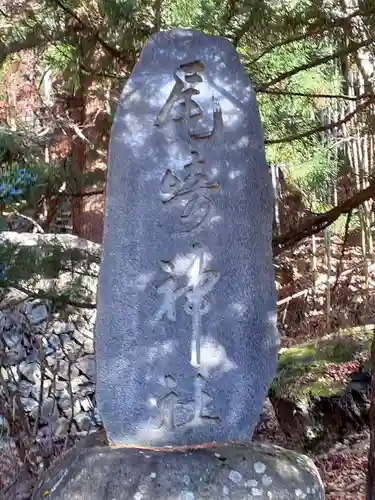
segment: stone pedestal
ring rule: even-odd
[[[81,446],[69,451],[67,455],[46,472],[33,496],[33,500],[163,500],[289,500],[293,499],[324,500],[324,489],[316,467],[309,458],[275,446],[250,442],[248,445],[233,444],[215,448],[210,448],[184,452],[143,450],[131,448],[112,449],[106,446]]]

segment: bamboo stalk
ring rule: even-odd
[[[299,291],[294,294],[290,296],[280,300],[277,303],[277,307],[287,303],[296,298],[303,296],[308,295],[308,293],[312,291],[312,286],[305,289],[300,291]],[[366,265],[366,261],[363,260],[355,266],[351,268],[346,270],[340,274],[340,278],[348,275],[362,267],[362,268]],[[317,280],[316,289],[327,285],[327,281],[326,278],[322,278],[319,280]],[[369,270],[375,269],[375,263],[367,266]],[[331,276],[329,280],[330,285],[336,278],[335,276]]]
[[[331,271],[331,234],[328,228],[325,232],[325,245],[327,265],[327,275],[326,306],[326,323],[327,333],[331,332],[331,289],[330,285]]]

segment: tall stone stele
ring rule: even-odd
[[[262,132],[253,89],[233,46],[227,40],[181,29],[155,35],[142,52],[141,57],[123,91],[113,127],[110,146],[105,227],[99,288],[96,333],[97,402],[110,447],[76,448],[48,473],[33,500],[41,500],[46,490],[51,500],[126,500],[188,500],[293,499],[320,500],[324,498],[321,480],[313,463],[305,457],[278,448],[250,442],[275,370],[279,340],[276,325],[276,297],[271,245],[273,210],[271,179],[265,157]]]
[[[98,407],[110,441],[117,445],[165,447],[249,440],[257,422],[275,369],[278,345],[275,284],[271,245],[273,210],[272,182],[265,157],[263,137],[253,89],[233,47],[227,40],[192,31],[176,30],[155,35],[145,48],[122,94],[113,126],[110,145],[105,226],[99,287],[96,334],[97,394]]]

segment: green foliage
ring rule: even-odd
[[[98,276],[100,257],[99,252],[68,248],[62,244],[57,236],[45,242],[41,237],[39,243],[31,246],[8,242],[5,238],[0,240],[0,293],[4,296],[10,288],[17,289],[30,295],[51,300],[57,307],[74,301],[81,304],[92,306],[95,302],[95,291],[86,285],[87,279],[91,277],[95,281]],[[64,277],[59,283],[56,279]]]
[[[2,210],[6,209],[10,211],[14,209],[20,210],[25,207],[35,204],[36,202],[49,187],[53,182],[55,172],[51,165],[46,163],[39,157],[41,150],[37,143],[30,143],[29,139],[23,134],[4,128],[0,130],[0,170],[1,174],[0,185],[0,203]]]
[[[303,399],[312,395],[325,396],[339,393],[344,387],[343,382],[337,383],[327,375],[326,368],[331,363],[344,363],[352,360],[359,354],[368,354],[372,339],[372,332],[363,327],[348,330],[342,330],[334,334],[325,337],[316,342],[312,342],[280,350],[277,374],[272,384],[271,393],[280,396]]]
[[[303,192],[305,202],[310,209],[318,211],[331,206],[330,192],[342,165],[336,154],[335,137],[332,133],[310,135],[303,139],[293,140],[299,134],[320,126],[323,120],[331,121],[341,108],[338,100],[306,95],[300,96],[286,94],[296,92],[306,94],[341,93],[343,78],[339,59],[329,60],[330,55],[342,47],[347,34],[343,28],[341,20],[347,14],[338,0],[330,0],[324,3],[307,0],[297,2],[290,0],[253,2],[249,0],[181,0],[177,2],[173,0],[109,0],[105,2],[90,0],[41,0],[30,10],[27,6],[11,21],[6,22],[3,38],[12,43],[29,40],[39,55],[39,71],[42,76],[47,69],[52,71],[59,96],[73,94],[81,84],[82,75],[90,76],[101,96],[122,86],[124,79],[130,73],[142,47],[156,29],[168,29],[176,27],[187,27],[226,37],[235,43],[244,65],[254,85],[259,88],[258,101],[266,139],[283,141],[266,147],[268,163],[289,165],[290,181]],[[355,15],[349,22],[357,34],[370,32],[374,24],[374,6],[370,3],[361,4],[362,15],[358,19]],[[55,172],[51,180],[43,184],[67,182],[69,190],[88,184],[82,179],[67,179],[66,173]],[[281,90],[286,95],[274,95],[262,92],[265,88]],[[324,56],[329,59],[323,64],[313,64]]]
[[[289,180],[295,184],[304,195],[306,205],[313,211],[323,211],[329,208],[332,200],[330,195],[337,177],[338,171],[337,161],[332,152],[315,141],[315,147],[311,147],[307,152],[305,150],[305,157],[303,161],[299,157],[299,161],[295,162],[290,170]]]
[[[66,91],[73,94],[79,86],[80,64],[80,59],[77,47],[67,43],[60,42],[53,45],[48,46],[44,52],[42,52],[40,62],[46,70],[51,70],[52,74],[54,77],[62,75]]]
[[[337,235],[343,239],[345,235],[347,223],[347,215],[342,215],[333,223],[331,227],[333,233]],[[360,218],[359,212],[360,211],[356,210],[351,214],[348,230],[349,235],[359,232],[361,223]]]

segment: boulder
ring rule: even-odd
[[[270,399],[280,426],[286,435],[304,446],[309,448],[328,444],[360,430],[369,423],[369,416],[371,381],[371,372],[367,361],[372,335],[370,328],[360,327],[324,337],[317,343],[313,342],[282,350],[279,355],[278,372],[273,382],[270,392]]]
[[[92,447],[81,442],[43,474],[31,500],[129,500],[230,500],[289,500],[293,499],[324,500],[324,489],[318,472],[313,462],[305,456],[273,445],[256,443],[246,444],[230,444],[220,447],[182,451],[123,448],[115,449],[105,446],[96,445]],[[91,434],[91,442],[95,442]]]

